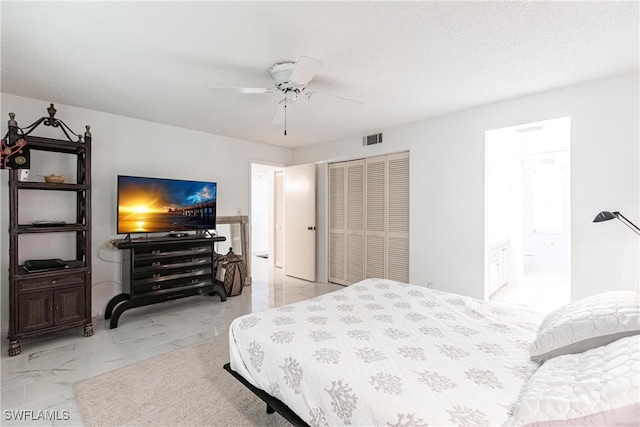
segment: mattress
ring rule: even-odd
[[[351,286],[316,298],[240,317],[233,321],[229,330],[231,368],[252,384],[280,400],[311,426],[336,425],[368,426],[373,425],[404,426],[464,425],[475,426],[500,425],[506,421],[523,385],[538,366],[529,359],[529,348],[540,320],[539,314],[413,285],[379,279],[368,279]]]

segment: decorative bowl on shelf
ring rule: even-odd
[[[60,184],[64,182],[65,176],[63,175],[58,175],[53,174],[45,176],[44,175],[45,182],[49,183],[53,183]]]

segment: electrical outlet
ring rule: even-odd
[[[435,287],[435,286],[434,282],[428,282],[427,287],[430,289],[434,289]]]

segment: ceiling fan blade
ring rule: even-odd
[[[335,95],[322,93],[314,92],[305,92],[304,95],[307,100],[311,100],[314,96],[329,97],[351,102],[362,105],[365,103],[362,101],[353,99]]]
[[[282,124],[285,122],[285,109],[286,101],[282,100],[279,104],[274,115],[272,122],[273,125]]]
[[[290,76],[289,81],[299,86],[306,86],[321,67],[322,66],[322,62],[316,59],[304,56],[301,56],[296,65]]]
[[[237,87],[224,87],[210,86],[208,91],[215,93],[235,93],[252,94],[273,93],[277,91],[275,88],[259,88]]]

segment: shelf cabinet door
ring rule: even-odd
[[[24,333],[50,327],[54,325],[53,310],[53,292],[49,291],[41,291],[43,292],[27,293],[19,296],[19,311],[18,315],[19,333]]]
[[[54,302],[55,306],[54,315],[54,323],[57,325],[84,320],[85,302],[85,292],[84,285],[78,286],[54,291]]]

